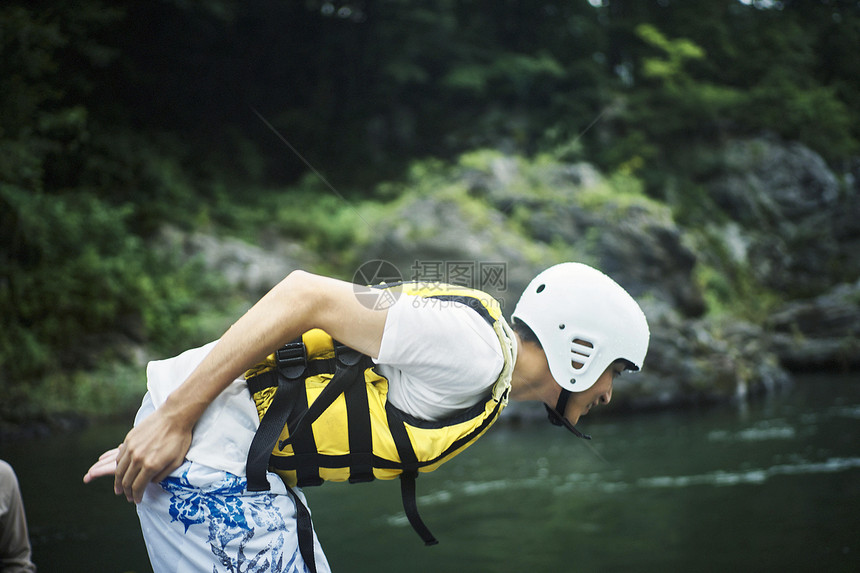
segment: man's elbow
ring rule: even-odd
[[[296,269],[287,274],[285,278],[276,286],[279,288],[287,288],[296,289],[308,283],[314,275],[301,269]]]
[[[323,285],[325,278],[302,270],[295,270],[289,273],[271,292],[284,307],[288,308],[294,319],[301,323],[303,327],[312,328],[318,325],[321,312],[326,308],[326,296],[327,292]]]
[[[304,270],[297,269],[292,271],[273,289],[273,293],[282,299],[292,299],[296,302],[305,301],[309,303],[313,302],[316,297],[316,293],[319,289],[314,285],[321,278]]]

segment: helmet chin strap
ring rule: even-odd
[[[562,389],[557,403],[555,409],[546,404],[544,404],[547,411],[549,420],[553,425],[562,426],[566,428],[576,436],[586,440],[592,440],[591,436],[587,434],[583,434],[574,427],[564,416],[567,403],[572,393],[566,389]]]

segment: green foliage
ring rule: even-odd
[[[88,111],[80,100],[92,86],[86,71],[91,66],[104,65],[114,57],[114,51],[101,45],[89,36],[92,32],[118,19],[120,13],[95,1],[87,0],[76,4],[56,3],[46,10],[28,3],[9,2],[0,7],[0,140],[0,180],[30,189],[44,189],[45,183],[65,161],[67,154],[75,152],[88,137],[86,126]],[[66,66],[73,61],[75,66]]]
[[[151,235],[165,223],[185,227],[203,212],[209,210],[216,200],[217,187],[210,176],[200,173],[186,146],[172,134],[136,134],[126,129],[105,131],[99,126],[93,126],[97,131],[80,154],[75,179],[66,176],[66,180],[76,181],[108,203],[116,205],[129,204],[134,206],[133,215],[129,221],[130,230],[145,237]]]
[[[642,73],[645,78],[653,78],[658,79],[672,87],[676,87],[680,83],[687,83],[691,81],[684,70],[684,65],[687,60],[699,60],[705,58],[705,51],[699,46],[687,38],[680,38],[673,40],[669,40],[654,26],[650,24],[642,24],[636,28],[636,32],[646,43],[659,49],[662,53],[660,57],[646,57],[642,63]]]
[[[364,207],[356,202],[346,201],[327,191],[311,193],[303,192],[289,194],[287,199],[275,210],[273,226],[281,234],[300,239],[310,252],[316,253],[325,258],[337,257],[341,258],[346,255],[358,236],[368,224],[366,218],[362,213]]]
[[[539,4],[509,0],[435,0],[425,3],[391,0],[337,5],[319,0],[292,2],[220,0],[216,2],[69,2],[11,0],[0,7],[0,289],[2,396],[27,396],[12,380],[28,383],[43,376],[53,393],[60,384],[57,369],[94,362],[93,353],[114,337],[171,349],[206,337],[233,303],[220,282],[197,265],[152,252],[150,242],[163,225],[228,232],[256,242],[269,233],[300,241],[331,269],[343,267],[374,231],[371,224],[403,194],[441,193],[480,222],[485,201],[509,202],[514,228],[529,219],[514,199],[526,198],[548,212],[568,200],[623,216],[639,209],[669,213],[648,196],[666,200],[678,221],[697,227],[718,215],[701,184],[718,168],[711,150],[729,138],[767,132],[807,144],[835,164],[860,151],[860,66],[860,12],[849,2],[788,2],[751,6],[732,0]],[[698,270],[713,309],[733,309],[741,301],[764,296],[743,266],[717,255]],[[596,162],[609,177],[595,186],[573,189],[558,172],[557,162]],[[364,189],[336,194],[313,176],[302,180],[306,160],[346,188]],[[302,155],[301,161],[260,123],[253,105]],[[503,190],[486,186],[508,168],[516,175]],[[94,400],[99,391],[80,389],[80,401]]]
[[[763,287],[755,277],[749,263],[735,260],[726,252],[726,248],[721,239],[705,231],[697,237],[705,257],[699,261],[694,270],[694,277],[705,299],[706,306],[710,315],[730,320],[739,318],[754,323],[762,324],[782,300],[780,294]]]
[[[193,265],[182,267],[150,252],[140,238],[129,231],[128,222],[134,212],[132,206],[113,207],[84,192],[54,196],[30,193],[7,185],[0,185],[0,201],[3,207],[2,241],[8,248],[0,262],[4,279],[0,285],[0,313],[4,318],[0,359],[6,366],[4,374],[10,379],[31,379],[53,369],[86,365],[78,351],[99,353],[97,346],[110,339],[111,333],[142,342],[146,340],[169,346],[189,336],[189,327],[183,327],[180,319],[183,315],[201,310],[200,297],[217,296],[219,284],[207,283],[205,273]]]
[[[84,194],[49,197],[43,194],[31,194],[8,185],[2,185],[0,195],[4,208],[3,243],[11,248],[3,260],[4,283],[0,303],[3,316],[8,317],[9,330],[5,335],[3,362],[12,365],[12,377],[43,369],[53,360],[52,351],[63,346],[70,331],[97,331],[128,309],[128,298],[122,290],[130,275],[140,274],[140,244],[127,234],[123,224],[129,211],[109,208]],[[30,352],[20,353],[11,342],[22,339]]]
[[[218,301],[219,288],[192,266],[181,267],[148,250],[145,234],[157,225],[152,220],[181,216],[175,198],[193,195],[184,172],[163,149],[144,142],[146,137],[130,138],[122,128],[110,133],[94,119],[86,100],[96,84],[96,70],[110,64],[118,54],[98,41],[100,31],[121,19],[121,12],[90,0],[74,4],[10,2],[0,8],[0,240],[0,313],[5,327],[0,335],[0,399],[2,419],[52,410],[79,409],[96,394],[85,390],[88,377],[74,374],[104,367],[101,361],[114,355],[121,342],[165,347],[193,334],[194,328],[183,323],[183,317],[200,309],[182,296],[193,289]],[[34,385],[53,398],[41,401]],[[110,400],[116,393],[106,392],[103,400]]]
[[[857,152],[860,147],[851,133],[851,113],[849,107],[837,97],[835,87],[815,86],[800,90],[793,82],[772,79],[773,83],[763,83],[750,91],[746,104],[741,110],[739,115],[748,125],[775,131],[788,140],[800,141],[817,150],[826,158],[835,159],[846,157]]]
[[[50,417],[55,415],[108,416],[120,413],[132,412],[140,403],[141,392],[146,387],[145,374],[139,365],[112,361],[97,366],[91,370],[79,370],[62,372],[53,371],[27,385],[26,392],[9,402],[9,412],[0,405],[0,419],[7,420]],[[33,396],[39,396],[38,404],[32,403]],[[22,412],[21,407],[30,408],[29,412]]]
[[[298,241],[307,251],[317,254],[319,258],[337,263],[349,260],[350,251],[356,241],[366,231],[368,217],[365,212],[374,208],[373,202],[362,198],[356,194],[331,189],[315,174],[310,174],[294,185],[283,189],[273,189],[248,186],[243,187],[243,201],[237,202],[230,192],[220,187],[214,191],[214,198],[203,206],[196,218],[198,228],[210,226],[216,228],[221,232],[237,236],[251,243],[260,243],[264,246],[271,237],[281,237]]]
[[[515,54],[494,55],[492,62],[479,62],[459,66],[451,70],[442,80],[445,85],[453,89],[468,92],[474,96],[485,97],[495,88],[508,84],[518,93],[527,94],[533,85],[547,78],[563,78],[566,72],[557,60],[547,53],[533,55]]]
[[[629,9],[628,5],[617,7],[615,26],[630,31],[637,41],[623,42],[621,67],[630,73],[618,112],[607,117],[608,131],[614,135],[606,145],[596,148],[601,165],[608,171],[638,155],[647,161],[642,173],[650,192],[664,198],[671,179],[694,182],[704,177],[697,164],[690,162],[692,149],[718,145],[730,137],[771,133],[805,143],[831,161],[841,161],[860,150],[855,100],[858,87],[855,64],[849,64],[841,54],[860,45],[859,12],[842,4],[790,3],[766,10],[716,0],[702,3],[676,3],[670,7]],[[685,181],[679,187],[694,188]],[[852,89],[855,96],[845,97]]]

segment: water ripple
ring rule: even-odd
[[[757,424],[753,427],[741,430],[737,432],[730,432],[723,430],[712,431],[708,433],[707,437],[710,442],[734,442],[738,441],[749,442],[754,442],[779,439],[789,440],[796,438],[796,432],[795,428],[786,424],[782,423],[768,421]]]
[[[760,484],[777,475],[792,475],[834,473],[860,467],[860,458],[831,458],[823,462],[808,462],[778,465],[764,469],[753,469],[736,472],[717,471],[704,474],[685,476],[662,476],[637,479],[636,486],[646,488],[676,488],[699,485],[727,486],[745,484]]]
[[[821,462],[801,461],[795,463],[774,465],[768,468],[728,471],[721,470],[700,474],[676,476],[656,476],[627,481],[616,471],[605,473],[573,473],[563,476],[541,472],[535,477],[462,482],[426,495],[419,496],[418,503],[420,507],[446,504],[458,499],[516,491],[533,490],[548,490],[557,495],[594,488],[606,493],[616,493],[638,488],[652,489],[669,488],[681,488],[695,486],[712,486],[759,485],[776,476],[835,473],[860,468],[860,457],[834,457]],[[408,521],[403,513],[384,517],[390,526],[408,526]]]

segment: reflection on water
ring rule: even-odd
[[[381,482],[351,486],[337,484],[307,490],[317,529],[335,572],[388,571],[400,568],[418,572],[558,570],[571,571],[723,571],[727,568],[754,571],[860,571],[860,385],[855,377],[803,378],[792,391],[746,406],[587,421],[603,461],[570,436],[548,425],[496,428],[466,453],[418,481],[419,507],[427,524],[440,540],[440,546],[425,548],[403,517],[397,484]],[[123,438],[125,426],[96,427],[81,433],[1,446],[0,455],[12,462],[21,477],[34,545],[35,557],[42,573],[56,571],[144,572],[149,570],[133,507],[112,495],[110,481],[84,487],[79,480],[91,460]]]
[[[133,506],[112,496],[112,482],[107,480],[87,486],[81,480],[89,465],[96,460],[99,454],[119,443],[127,430],[126,424],[93,427],[84,431],[4,444],[0,448],[0,456],[12,464],[19,478],[28,519],[35,562],[40,573],[67,572],[151,572]]]

